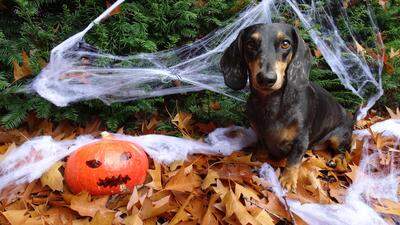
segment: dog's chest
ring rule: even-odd
[[[247,104],[247,115],[250,121],[253,128],[256,132],[259,138],[263,142],[271,147],[289,143],[294,140],[297,136],[299,131],[299,126],[298,122],[292,115],[292,113],[286,110],[282,109],[282,105],[279,99],[268,99],[268,101],[260,99],[254,98],[250,98]]]
[[[252,123],[252,127],[256,130],[259,140],[261,138],[263,143],[271,147],[276,147],[288,144],[292,142],[299,134],[299,127],[296,121],[289,123],[278,121],[273,121],[267,122],[268,120],[261,121]]]

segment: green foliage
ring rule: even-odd
[[[97,100],[81,102],[60,109],[45,100],[32,94],[23,94],[19,91],[32,77],[15,82],[13,75],[13,61],[22,63],[21,51],[26,51],[29,56],[29,62],[34,75],[38,74],[44,62],[48,61],[49,51],[56,45],[83,28],[106,8],[106,1],[92,0],[83,1],[75,0],[15,0],[0,2],[0,123],[3,128],[13,128],[19,126],[31,111],[41,118],[47,118],[53,121],[69,120],[81,124],[90,120],[97,115],[111,131],[123,126],[127,129],[133,129],[139,126],[139,120],[156,113],[167,114],[166,109],[172,109],[177,106],[180,110],[193,113],[196,119],[204,121],[216,121],[223,126],[232,123],[245,125],[244,112],[244,104],[218,94],[207,92],[179,95],[114,104],[108,106]],[[248,4],[251,0],[211,0],[207,1],[199,0],[139,0],[137,1],[128,1],[121,6],[121,12],[98,25],[86,37],[86,41],[107,52],[118,54],[131,54],[135,52],[151,52],[176,47],[193,41],[230,21],[235,14]],[[339,81],[322,59],[315,59],[310,78],[333,93],[340,102],[350,109],[357,107],[360,103],[359,99],[343,88]],[[398,0],[390,0],[386,11],[376,3],[373,7],[388,48],[400,49],[398,18],[400,8]],[[400,91],[396,89],[399,83],[400,63],[398,58],[388,62],[396,69],[393,75],[384,74],[383,79],[387,95],[380,102],[390,106],[400,103]],[[358,4],[349,8],[349,20],[354,21],[353,28],[359,35],[373,38],[369,30],[366,30],[363,24],[368,23],[363,4]],[[158,129],[170,129],[172,124],[166,123],[159,125]],[[210,106],[215,102],[219,103],[220,109]],[[287,18],[294,18],[289,12],[283,15]],[[305,40],[310,39],[305,35]]]

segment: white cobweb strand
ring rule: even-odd
[[[256,141],[256,136],[252,130],[235,126],[227,128],[219,128],[209,134],[205,142],[201,142],[192,140],[162,135],[154,135],[134,136],[114,134],[115,139],[135,142],[142,146],[148,155],[155,160],[167,164],[171,163],[177,160],[185,160],[187,156],[198,153],[207,154],[217,154],[228,155],[249,145]],[[28,141],[7,153],[0,162],[0,191],[9,185],[30,182],[38,178],[56,162],[67,156],[82,146],[98,140],[89,135],[83,135],[74,140],[56,141],[49,136],[41,136]]]
[[[324,8],[315,8],[317,7],[314,2],[309,6],[307,11],[301,11],[296,0],[286,0],[301,21],[303,26],[307,29],[313,41],[316,45],[334,73],[336,74],[344,86],[362,99],[367,101],[364,107],[360,109],[357,120],[361,119],[365,116],[367,112],[383,94],[383,91],[381,81],[382,63],[378,59],[378,70],[375,76],[363,56],[349,49],[347,44],[340,35],[340,32],[334,22],[332,17],[328,15]],[[367,91],[368,85],[372,86],[374,90],[372,94]],[[376,26],[373,22],[371,25],[374,31],[377,30]],[[346,24],[350,33],[352,32],[348,24]],[[357,41],[353,35],[352,37],[356,45]],[[317,31],[316,27],[320,27]],[[322,10],[323,13],[318,12]]]
[[[215,32],[189,45],[173,50],[127,56],[116,56],[91,52],[79,49],[79,45],[85,35],[93,26],[108,14],[104,13],[81,32],[71,37],[52,50],[49,64],[35,79],[31,86],[33,90],[43,97],[49,100],[58,106],[65,106],[72,102],[89,99],[99,99],[107,103],[159,96],[207,89],[216,92],[229,96],[238,100],[242,100],[228,92],[218,67],[220,54],[228,47],[242,29],[252,24],[271,22],[270,15],[263,13],[273,1],[264,1],[263,3],[249,8],[243,12],[235,22],[222,29]],[[82,65],[81,60],[82,56],[111,61],[116,60],[126,62],[135,61],[135,66],[126,68],[119,65],[112,64],[112,68],[108,67]],[[171,80],[179,80],[183,82],[182,86],[168,85]],[[185,54],[196,54],[197,51],[206,51],[205,53],[186,58]],[[148,91],[143,85],[151,85]],[[180,57],[184,57],[187,59],[176,60]],[[113,6],[122,2],[118,1]],[[76,76],[81,76],[79,81]]]
[[[236,38],[240,30],[248,26],[259,23],[279,22],[280,11],[286,4],[296,14],[331,68],[341,81],[345,87],[364,100],[366,104],[360,111],[359,118],[363,117],[367,111],[383,93],[381,82],[382,60],[377,60],[378,69],[369,66],[363,56],[348,46],[341,36],[339,31],[333,19],[325,9],[313,1],[309,5],[300,0],[287,0],[283,1],[269,0],[264,0],[257,4],[251,5],[241,12],[233,22],[222,28],[193,43],[180,48],[152,53],[140,53],[129,56],[117,56],[102,53],[83,42],[84,35],[96,24],[100,23],[116,7],[124,1],[119,0],[92,22],[82,31],[67,39],[52,50],[49,63],[34,80],[28,91],[33,91],[52,102],[58,106],[65,106],[72,102],[90,99],[99,99],[106,103],[134,100],[136,99],[202,90],[206,89],[226,95],[236,99],[242,100],[225,86],[223,77],[219,68],[219,61],[222,53]],[[344,12],[344,21],[350,34],[352,33],[351,27],[348,23],[346,14]],[[374,31],[379,32],[370,14],[371,27]],[[172,84],[173,80],[181,80],[181,85]],[[352,34],[353,44],[360,42]],[[298,1],[305,10],[301,10]]]

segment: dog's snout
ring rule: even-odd
[[[258,84],[269,87],[273,86],[277,79],[276,75],[274,74],[269,73],[265,74],[261,72],[257,74],[256,77]]]

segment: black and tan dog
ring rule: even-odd
[[[286,24],[258,24],[246,28],[240,32],[237,38],[224,53],[220,62],[226,85],[235,90],[243,89],[246,85],[249,76],[251,93],[247,105],[247,115],[261,143],[263,143],[269,155],[275,158],[287,157],[287,165],[279,180],[285,188],[291,191],[295,191],[297,186],[298,170],[305,151],[318,144],[327,143],[332,149],[349,148],[353,124],[353,118],[345,110],[328,92],[308,79],[311,65],[311,56],[310,51],[294,27]]]

